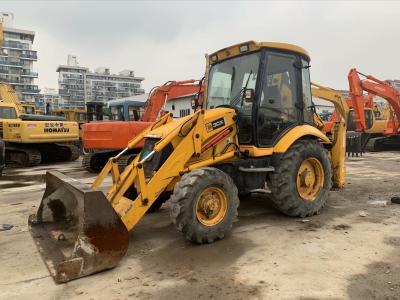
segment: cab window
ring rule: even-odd
[[[124,107],[122,106],[112,106],[111,109],[111,119],[115,121],[125,121],[124,114]]]
[[[310,79],[309,64],[308,62],[302,59],[302,90],[303,106],[303,110],[304,122],[307,123],[312,124],[313,122],[313,107],[311,89]]]
[[[35,112],[34,107],[28,106],[24,106],[24,110],[26,114],[35,114]]]
[[[0,107],[0,119],[16,119],[17,117],[16,113],[15,108],[11,107]]]
[[[295,55],[290,55],[274,53],[267,53],[266,72],[261,92],[257,118],[257,128],[259,144],[264,146],[268,146],[272,145],[278,136],[287,128],[298,122],[299,116],[297,109],[297,85],[296,70],[294,66],[296,59]]]
[[[140,117],[141,117],[139,108],[135,106],[129,106],[128,110],[129,114],[129,120],[132,121],[136,121],[140,119]]]

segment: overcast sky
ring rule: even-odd
[[[146,90],[170,80],[200,79],[203,75],[205,66],[204,55],[235,43],[248,40],[289,42],[302,46],[311,53],[311,75],[313,81],[339,89],[347,88],[347,72],[352,66],[383,79],[400,79],[400,1],[306,1],[233,2],[223,1],[161,1],[157,2],[143,1],[26,1],[2,1],[0,3],[0,10],[15,13],[14,27],[36,31],[34,50],[38,51],[38,61],[35,67],[39,72],[39,88],[50,87],[57,88],[57,66],[66,63],[68,53],[77,55],[79,64],[93,69],[100,66],[111,67],[111,72],[116,73],[123,69],[133,69],[137,76],[145,77],[143,85]]]

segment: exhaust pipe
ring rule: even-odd
[[[51,275],[58,284],[115,267],[125,254],[128,248],[129,238],[128,231],[118,215],[108,201],[103,192],[93,190],[87,185],[81,183],[58,172],[52,171],[46,173],[46,189],[36,215],[29,216],[29,229],[37,247]]]

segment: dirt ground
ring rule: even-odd
[[[175,229],[169,220],[168,203],[157,213],[146,216],[130,234],[130,246],[127,254],[117,268],[57,286],[50,276],[29,234],[27,223],[28,215],[36,212],[44,189],[44,172],[48,169],[55,169],[89,184],[95,177],[80,170],[80,161],[56,166],[43,166],[25,170],[11,169],[5,171],[5,176],[0,179],[0,222],[15,225],[11,230],[0,232],[0,299],[125,299],[129,298],[150,299],[400,299],[400,204],[384,205],[384,201],[400,193],[400,153],[368,153],[362,158],[350,158],[347,162],[347,182],[344,190],[331,192],[327,205],[321,214],[307,219],[290,218],[280,214],[271,207],[267,196],[241,199],[239,217],[230,235],[223,240],[210,245],[197,246],[189,243]]]

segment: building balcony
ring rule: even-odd
[[[22,77],[32,77],[36,78],[38,77],[38,73],[36,72],[27,71],[23,71],[20,75]],[[1,69],[0,72],[1,74]]]
[[[8,53],[3,50],[0,49],[0,57],[8,57]]]
[[[24,94],[38,94],[40,91],[40,89],[36,86],[26,86],[19,90]]]
[[[30,60],[37,60],[37,54],[21,54],[20,57],[21,59]]]
[[[0,61],[0,65],[7,66],[15,67],[20,68],[22,68],[24,64],[22,63],[24,62],[12,62],[1,60]]]
[[[30,84],[24,81],[25,80],[10,79],[6,79],[4,80],[6,83],[19,85],[23,85]]]
[[[0,67],[0,74],[8,74],[9,72],[9,70],[1,69]]]
[[[17,49],[28,50],[29,50],[29,46],[28,44],[12,41],[4,41],[3,44],[3,48]]]

